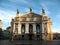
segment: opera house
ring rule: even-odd
[[[27,13],[22,15],[18,12],[20,11],[18,9],[17,12],[16,16],[12,19],[11,24],[11,28],[13,36],[18,36],[18,34],[20,39],[33,40],[53,40],[53,36],[52,33],[53,35],[52,30],[52,22],[51,18],[49,18],[47,17],[44,9],[42,9],[42,14],[37,14],[33,12],[31,8],[30,7],[30,11]]]

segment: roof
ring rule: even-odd
[[[19,17],[41,17],[41,15],[39,14],[37,14],[33,12],[29,12],[20,16]],[[19,16],[15,16],[17,17]]]

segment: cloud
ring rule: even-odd
[[[57,5],[57,1],[56,0],[55,1],[54,0],[53,1],[49,1],[49,0],[47,1],[47,0],[46,1],[40,1],[40,4],[44,8],[46,9],[46,14],[47,14],[47,16],[51,17],[53,21],[52,22],[53,22],[52,29],[53,32],[59,32],[60,33],[60,26],[59,23],[60,23],[60,21],[59,20],[60,19],[60,13],[58,15],[56,15],[58,13],[56,12],[56,6],[59,6]],[[54,10],[53,9],[55,9],[55,12],[53,12]],[[51,12],[50,12],[51,11]],[[56,13],[55,12],[56,12]],[[52,13],[52,14],[51,14]],[[58,18],[59,18],[59,19]]]
[[[1,20],[6,22],[10,22],[11,20],[15,15],[14,16],[15,12],[9,11],[5,11],[0,9],[0,18]]]
[[[40,5],[44,8],[48,8],[56,6],[56,4],[58,4],[56,0],[51,0],[53,1],[49,0],[44,0],[46,1],[43,0],[41,2],[40,0]]]
[[[19,5],[14,4],[16,3],[4,3],[6,2],[0,4],[0,8],[2,8],[8,10],[9,9],[10,10],[11,9],[16,9]],[[15,7],[16,8],[14,8],[14,7]]]
[[[24,8],[25,12],[29,12],[29,8],[25,8],[25,10]]]
[[[52,31],[55,32],[59,32],[60,34],[60,27],[59,23],[57,23],[55,22],[57,21],[53,22],[52,27]]]
[[[16,13],[12,11],[1,10],[0,8],[0,19],[1,19],[3,24],[1,25],[3,25],[3,29],[4,29],[8,26],[10,25],[11,21],[11,20],[15,15]]]
[[[41,3],[40,1],[40,6],[41,4],[42,8],[44,8],[47,16],[50,17],[51,17],[51,13],[49,9],[50,7],[48,6],[52,5],[51,2],[47,1],[46,2],[42,1]]]
[[[3,24],[1,25],[3,25],[3,29],[4,29],[10,25],[11,25],[10,22],[11,24],[11,19],[15,17],[16,13],[16,12],[9,10],[10,11],[0,9],[0,19],[1,19]],[[27,12],[30,10],[27,8],[24,9],[26,13]],[[21,14],[22,14],[22,13],[21,12]]]
[[[8,0],[11,2],[15,2],[15,3],[17,2],[20,3],[18,2],[23,3],[27,3],[27,1],[25,0]]]
[[[53,33],[59,32],[60,34],[60,27],[56,27],[58,28],[52,28]]]
[[[42,0],[41,2],[40,0],[40,4],[43,6],[52,6],[56,5],[57,1],[55,0],[50,1],[52,0],[45,0],[47,1]]]
[[[27,4],[24,3],[29,3],[25,0],[8,0],[10,1],[5,1],[4,3],[4,1],[0,4],[0,8],[1,8],[8,10],[8,9],[11,10],[9,9],[14,10],[18,8],[23,8],[23,6]],[[4,7],[5,8],[3,8],[3,7]],[[25,7],[24,6],[24,8],[25,8]]]

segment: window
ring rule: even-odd
[[[39,33],[40,33],[40,25],[38,23],[36,26],[36,32]]]
[[[26,25],[22,24],[22,32],[25,32],[25,26]]]
[[[33,32],[33,27],[31,23],[29,26],[29,32]]]

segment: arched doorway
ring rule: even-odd
[[[25,25],[23,23],[21,29],[22,35],[22,39],[24,39],[25,27]]]
[[[31,24],[29,24],[29,40],[32,40],[33,32],[33,25]]]
[[[26,25],[22,24],[21,32],[24,33],[25,31],[25,26]]]
[[[36,24],[36,30],[37,36],[37,40],[40,40],[40,25],[38,24]]]

